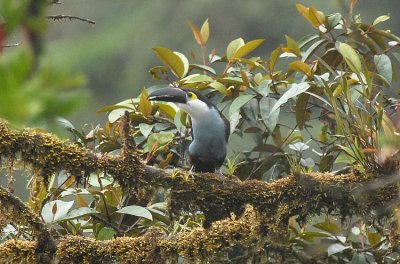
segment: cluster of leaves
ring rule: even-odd
[[[313,170],[330,171],[335,164],[350,165],[360,170],[383,170],[381,156],[387,157],[391,154],[382,154],[381,138],[396,138],[397,117],[395,113],[397,99],[389,97],[394,93],[390,88],[395,72],[389,56],[400,57],[392,50],[399,45],[399,38],[388,31],[379,29],[379,25],[390,17],[380,16],[370,24],[362,22],[360,15],[344,19],[341,14],[326,15],[314,8],[297,4],[297,9],[317,32],[297,41],[286,35],[286,42],[271,52],[269,58],[249,57],[250,53],[263,43],[262,38],[246,42],[239,37],[228,44],[225,54],[220,57],[214,49],[208,53],[206,45],[209,37],[209,24],[207,19],[200,29],[190,23],[194,37],[201,50],[200,59],[194,51],[190,53],[191,63],[186,55],[163,47],[153,48],[154,52],[164,65],[152,68],[150,72],[156,80],[166,80],[168,84],[149,87],[137,98],[102,108],[99,112],[109,112],[109,122],[114,125],[125,110],[130,112],[137,128],[137,142],[148,155],[146,160],[161,163],[163,167],[175,157],[184,160],[184,138],[189,136],[190,123],[186,119],[186,115],[171,104],[150,103],[147,99],[147,93],[166,86],[199,89],[230,119],[232,134],[229,141],[230,151],[227,161],[227,171],[244,179],[249,177],[257,179],[278,177],[289,172]],[[308,148],[313,147],[306,159],[302,152]],[[289,65],[287,69],[278,69],[280,64]],[[299,147],[299,141],[307,146]]]

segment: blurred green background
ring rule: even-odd
[[[188,19],[199,26],[208,18],[210,23],[210,39],[208,45],[209,51],[215,47],[218,54],[224,54],[226,45],[235,38],[242,37],[247,41],[258,38],[266,38],[265,43],[255,51],[257,55],[264,57],[272,50],[285,41],[285,33],[297,40],[302,36],[313,32],[311,26],[307,27],[302,16],[296,10],[295,3],[299,2],[306,6],[313,5],[326,14],[341,12],[347,5],[347,1],[333,1],[319,0],[297,1],[253,0],[245,1],[233,0],[227,1],[199,0],[186,1],[178,0],[158,0],[148,1],[126,0],[111,1],[91,0],[70,0],[58,5],[52,5],[48,11],[49,15],[61,14],[78,16],[94,20],[95,26],[79,21],[49,21],[49,29],[46,34],[47,42],[47,51],[45,59],[76,72],[83,73],[87,79],[86,88],[91,92],[87,100],[70,119],[76,124],[104,122],[105,114],[95,114],[96,109],[135,96],[145,87],[160,83],[152,79],[148,71],[151,67],[161,64],[150,49],[155,46],[163,46],[183,53],[189,56],[191,49],[199,54],[199,48],[193,39],[191,31],[187,23]],[[384,28],[390,28],[398,35],[400,28],[398,12],[394,12],[400,5],[399,0],[362,0],[356,5],[355,14],[360,13],[366,22],[372,22],[377,16],[390,13],[391,19],[384,24]]]

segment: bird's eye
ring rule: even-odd
[[[193,97],[193,93],[191,92],[189,92],[188,95],[189,98],[192,98]]]

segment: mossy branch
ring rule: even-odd
[[[295,216],[302,222],[309,216],[321,213],[336,213],[342,216],[353,215],[367,215],[372,209],[384,214],[389,206],[399,199],[398,175],[380,175],[369,173],[361,174],[351,173],[340,175],[317,173],[290,176],[270,183],[255,180],[241,181],[233,177],[224,178],[216,174],[195,174],[193,178],[185,172],[170,172],[145,165],[141,161],[130,140],[126,140],[124,150],[120,155],[95,155],[88,150],[67,141],[63,141],[49,134],[32,130],[16,131],[9,128],[4,122],[0,122],[0,153],[3,158],[14,159],[18,157],[47,181],[51,175],[62,170],[78,178],[83,178],[93,172],[104,171],[115,179],[126,189],[134,192],[143,186],[162,187],[170,189],[169,211],[173,217],[182,211],[199,210],[204,211],[206,227],[214,228],[216,224],[220,230],[219,236],[212,237],[205,235],[204,241],[220,245],[230,225],[226,224],[221,225],[214,221],[231,217],[232,213],[237,216],[243,215],[247,204],[252,205],[256,214],[257,229],[261,238],[268,234],[269,240],[273,240],[275,234],[286,232],[289,218]],[[146,236],[141,238],[119,239],[113,242],[92,242],[83,248],[99,252],[103,247],[98,248],[99,243],[118,243],[122,241],[141,241],[132,243],[155,246],[159,250],[161,233],[156,240],[147,241]],[[167,244],[170,250],[179,253],[183,246],[179,243]],[[191,245],[196,244],[200,237],[188,237],[186,242]],[[1,247],[16,247],[15,243],[8,241]],[[60,239],[57,254],[62,254],[63,243]],[[250,239],[242,229],[241,239]],[[77,247],[77,254],[86,254]],[[201,245],[202,253],[208,246]],[[86,238],[70,238],[85,240],[92,241]],[[126,126],[126,137],[130,134]],[[206,234],[210,231],[200,229]]]

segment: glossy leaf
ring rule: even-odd
[[[378,55],[374,55],[374,61],[376,68],[378,72],[388,83],[389,85],[392,81],[393,71],[391,61],[389,57],[385,54],[382,54]]]
[[[245,43],[243,39],[241,37],[230,42],[227,47],[226,55],[228,59],[232,59],[239,48],[243,46]]]
[[[271,112],[275,111],[277,109],[282,105],[288,101],[289,99],[293,98],[309,89],[310,85],[308,83],[304,83],[296,84],[297,83],[289,85],[288,89],[279,99],[275,104],[271,110]]]
[[[134,215],[132,216],[142,217],[152,221],[153,219],[151,212],[146,208],[141,206],[131,205],[122,208],[116,211],[116,213]]]
[[[43,220],[47,223],[54,223],[66,217],[69,211],[72,207],[75,201],[65,202],[61,200],[55,200],[45,204],[42,209],[41,213]]]
[[[354,49],[349,45],[345,43],[340,42],[336,42],[336,48],[342,56],[353,72],[357,73],[361,72],[361,61],[358,55]]]
[[[275,128],[277,124],[280,111],[279,107],[273,111],[271,111],[271,110],[276,103],[277,101],[276,99],[268,97],[263,97],[260,101],[259,103],[260,113],[263,120],[268,130],[268,131],[272,132]]]
[[[167,66],[171,69],[171,70],[176,76],[181,78],[185,76],[187,72],[189,67],[187,59],[181,59],[184,57],[181,53],[174,52],[166,48],[160,47],[153,48],[158,58]]]
[[[232,103],[229,109],[229,114],[227,115],[231,116],[234,113],[238,111],[239,111],[239,109],[253,98],[254,98],[255,95],[242,95],[238,97],[232,102]]]
[[[296,71],[300,72],[308,76],[310,76],[312,75],[311,68],[305,63],[301,61],[295,61],[291,63],[289,63],[290,68],[291,68]]]

